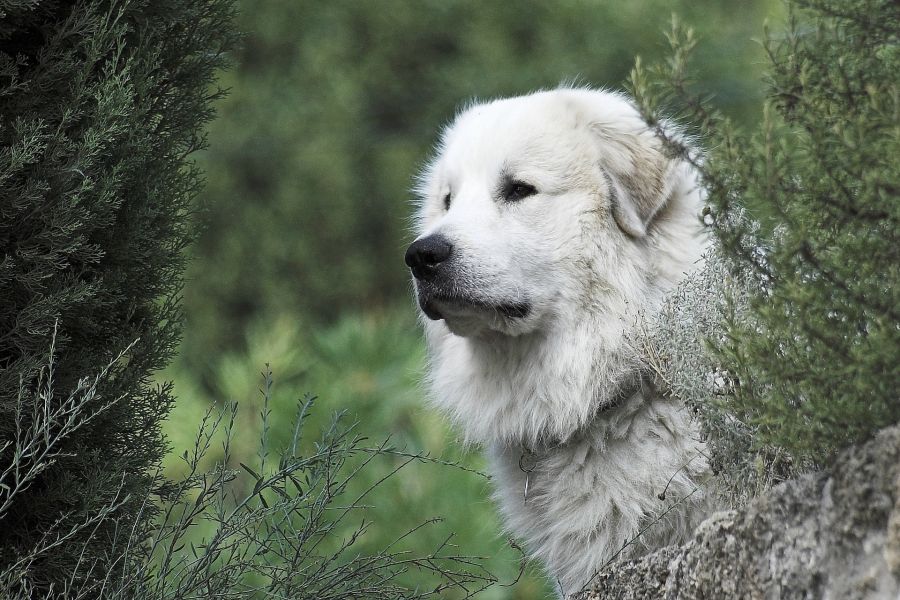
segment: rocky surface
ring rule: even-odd
[[[701,525],[690,542],[679,547],[665,548],[639,559],[617,563],[596,576],[593,592],[573,597],[580,600],[679,599],[753,599],[900,600],[900,425],[884,430],[873,441],[843,452],[829,471],[799,478],[775,487],[740,510],[717,513]]]

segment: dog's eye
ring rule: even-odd
[[[506,201],[513,202],[521,200],[537,193],[537,189],[533,186],[519,181],[512,181],[504,188],[504,197]]]
[[[447,192],[443,199],[443,202],[445,210],[449,210],[451,202],[451,193]]]

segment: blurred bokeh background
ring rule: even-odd
[[[424,351],[402,255],[408,241],[412,179],[429,155],[441,128],[466,101],[521,93],[569,82],[620,89],[638,54],[648,63],[666,58],[665,33],[673,14],[694,28],[700,39],[694,62],[700,88],[737,123],[754,123],[762,93],[763,25],[784,19],[778,0],[722,2],[715,0],[537,1],[244,0],[238,23],[246,39],[220,84],[230,90],[209,130],[209,149],[197,158],[208,179],[196,217],[204,226],[194,247],[184,294],[186,325],[180,356],[160,378],[174,379],[178,400],[166,427],[175,456],[190,445],[203,412],[232,399],[241,403],[233,459],[255,455],[259,437],[261,371],[270,364],[275,382],[270,423],[274,443],[287,438],[298,399],[311,392],[319,398],[308,426],[321,427],[339,410],[375,443],[389,436],[396,446],[481,468],[478,452],[462,450],[447,423],[426,406],[421,385]],[[381,548],[402,532],[427,519],[441,515],[445,522],[420,532],[416,544],[436,546],[451,532],[462,553],[482,555],[503,583],[516,579],[520,555],[508,546],[489,498],[489,483],[468,471],[431,464],[412,464],[372,492],[368,518],[373,522],[360,548]],[[535,569],[513,586],[494,586],[480,598],[546,598],[549,588]],[[167,466],[174,477],[181,469],[174,457]]]

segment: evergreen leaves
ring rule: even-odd
[[[155,512],[138,510],[153,486],[147,471],[165,451],[158,426],[173,399],[169,387],[153,385],[149,374],[165,365],[179,340],[182,251],[189,239],[188,214],[201,179],[186,157],[203,145],[202,125],[211,117],[210,103],[220,92],[208,88],[233,39],[231,0],[113,2],[3,2],[0,35],[0,349],[0,457],[4,466],[29,457],[16,454],[25,431],[44,431],[46,446],[53,440],[53,457],[27,486],[0,490],[6,501],[0,517],[0,571],[67,531],[66,543],[32,557],[21,569],[21,589],[37,594],[75,585],[124,567],[110,546],[120,530],[146,531]],[[47,413],[22,410],[23,398],[42,399]],[[48,356],[53,342],[53,388],[46,387]],[[78,428],[54,418],[72,409]],[[97,374],[89,399],[84,393],[84,377]],[[92,520],[112,505],[117,509],[100,520]]]
[[[864,440],[883,427],[900,420],[900,230],[900,160],[900,79],[900,5],[880,0],[794,2],[788,31],[779,37],[768,33],[765,43],[770,65],[762,123],[757,130],[740,131],[698,97],[684,65],[693,40],[690,32],[677,25],[671,35],[675,57],[666,68],[649,71],[638,66],[632,78],[635,95],[652,124],[660,106],[681,106],[683,119],[694,124],[706,150],[702,157],[676,140],[669,140],[671,149],[693,161],[702,172],[710,206],[710,219],[730,274],[750,284],[747,300],[749,312],[739,318],[725,318],[725,335],[711,340],[717,364],[727,370],[733,385],[721,406],[737,423],[748,425],[755,449],[780,448],[796,458],[822,464],[843,447]],[[730,444],[728,432],[712,435],[714,449]]]

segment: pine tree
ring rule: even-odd
[[[154,384],[150,376],[169,361],[180,335],[179,299],[184,247],[189,242],[191,204],[202,178],[187,156],[204,145],[202,125],[211,118],[211,102],[220,93],[209,87],[233,39],[231,0],[117,0],[78,2],[37,0],[0,2],[0,318],[0,573],[6,573],[7,594],[61,594],[69,589],[90,590],[90,584],[123,567],[122,540],[140,541],[155,513],[144,502],[153,489],[151,468],[165,450],[159,427],[172,401],[171,386]]]

